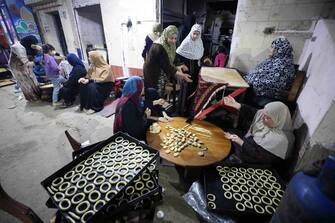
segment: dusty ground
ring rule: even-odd
[[[97,114],[90,115],[75,112],[75,107],[70,108],[63,110],[54,110],[50,103],[43,102],[27,103],[24,98],[19,100],[22,94],[13,92],[13,86],[0,88],[0,121],[1,125],[0,130],[0,180],[3,187],[13,198],[31,207],[41,218],[44,222],[48,222],[55,212],[55,209],[48,209],[45,205],[48,195],[39,183],[60,168],[71,161],[71,154],[72,150],[65,136],[64,131],[70,129],[72,135],[81,142],[88,140],[95,142],[103,140],[109,137],[113,134],[113,118],[104,118]],[[161,167],[161,183],[166,190],[163,204],[158,208],[164,211],[165,215],[164,220],[158,222],[198,222],[194,212],[181,198],[182,192],[177,190],[173,185],[178,184],[178,179],[176,171],[173,167]],[[8,215],[8,214],[0,210],[0,222],[6,222],[14,223],[19,221]]]

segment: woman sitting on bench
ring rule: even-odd
[[[288,157],[294,145],[294,138],[290,113],[287,106],[281,102],[272,102],[267,104],[264,109],[258,110],[236,102],[234,98],[228,96],[224,98],[225,105],[232,107],[240,112],[240,121],[239,119],[240,129],[244,129],[247,125],[249,129],[242,139],[237,135],[226,132],[225,137],[233,142],[233,147],[235,150],[235,154],[228,158],[228,160],[248,163],[269,164],[275,164],[280,162]],[[253,120],[250,126],[250,120]]]

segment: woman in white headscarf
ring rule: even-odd
[[[189,69],[190,74],[192,78],[192,84],[183,83],[179,98],[180,98],[179,103],[179,114],[183,114],[188,106],[185,105],[187,97],[193,93],[196,89],[198,81],[198,74],[200,69],[199,64],[202,57],[204,53],[204,49],[203,44],[201,37],[201,26],[198,24],[193,25],[189,34],[183,41],[176,51],[178,59],[180,62],[185,64]]]
[[[236,155],[242,162],[251,163],[255,163],[270,164],[279,163],[289,157],[291,151],[294,145],[294,138],[291,117],[288,107],[283,103],[278,101],[269,103],[262,110],[254,110],[247,106],[237,102],[231,97],[225,97],[224,100],[225,105],[232,107],[240,111],[240,116],[250,116],[254,115],[254,118],[246,135],[242,138],[234,134],[229,133],[225,133],[225,137],[233,142]]]

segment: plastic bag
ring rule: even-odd
[[[189,205],[206,221],[212,223],[235,223],[235,221],[228,217],[218,215],[210,212],[206,209],[207,205],[206,204],[206,199],[201,185],[198,181],[193,183],[189,190],[183,197],[183,198],[187,203]]]

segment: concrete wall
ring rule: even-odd
[[[131,0],[100,0],[101,11],[109,58],[109,62],[111,65],[123,67],[123,71],[124,75],[128,75],[128,68],[142,68],[143,64],[143,60],[141,54],[144,47],[144,41],[147,34],[152,31],[152,26],[156,20],[156,0],[139,0],[135,1]],[[129,29],[125,26],[129,17],[132,22],[132,27]]]
[[[67,46],[69,52],[76,52],[76,48],[80,48],[79,40],[76,27],[73,10],[72,2],[65,0],[58,0],[57,2],[35,6],[33,8],[34,12],[36,12],[39,24],[40,24],[41,30],[42,35],[45,42],[55,45],[56,49],[61,52],[61,50],[56,46],[60,45],[56,43],[57,40],[55,36],[54,29],[52,21],[49,17],[49,13],[53,12],[58,11],[60,16],[61,22],[63,29]]]
[[[314,27],[313,22],[320,17],[327,18],[335,18],[335,2],[327,0],[239,0],[238,5],[234,29],[229,66],[237,68],[245,72],[250,72],[252,68],[267,57],[269,53],[268,49],[273,39],[279,36],[283,36],[287,37],[293,46],[295,62],[297,63],[301,54],[305,40],[310,37],[310,29],[312,32]],[[264,35],[263,30],[267,27],[275,27],[276,33],[269,35]]]
[[[334,88],[335,78],[334,74],[335,48],[335,20],[320,20],[317,24],[314,31],[313,36],[310,40],[307,40],[300,59],[300,69],[303,69],[307,71],[307,81],[297,101],[299,111],[295,123],[296,129],[304,123],[307,125],[310,138],[309,141],[310,146],[314,146],[315,144],[319,144],[329,149],[335,149],[335,93]]]

